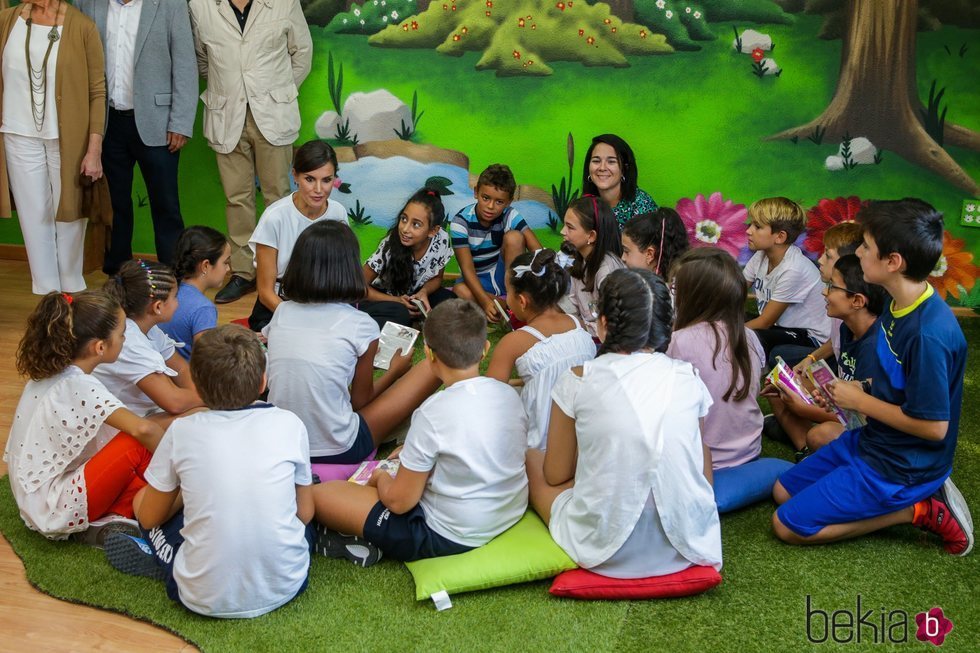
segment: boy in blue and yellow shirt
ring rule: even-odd
[[[918,199],[872,202],[859,216],[864,228],[863,244],[857,250],[866,281],[884,286],[893,299],[874,328],[879,329],[870,389],[855,381],[837,381],[831,389],[832,399],[842,408],[855,410],[867,416],[867,426],[846,433],[781,476],[774,488],[774,499],[781,505],[773,517],[773,528],[779,538],[791,544],[825,543],[855,537],[893,525],[909,523],[940,535],[949,554],[965,555],[972,550],[974,540],[972,519],[966,502],[950,478],[957,438],[967,349],[965,338],[952,312],[926,280],[942,254],[943,218],[933,207]]]

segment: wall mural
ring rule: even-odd
[[[519,183],[516,204],[545,244],[557,246],[564,207],[581,189],[583,154],[594,134],[613,132],[626,139],[637,154],[640,184],[660,204],[678,208],[695,245],[722,247],[746,260],[745,207],[760,196],[787,195],[807,207],[811,227],[798,243],[814,257],[819,254],[821,233],[830,225],[853,217],[867,199],[920,196],[946,215],[945,253],[930,280],[951,304],[980,308],[980,85],[980,4],[972,0],[899,0],[884,2],[830,0],[613,0],[609,3],[563,0],[303,0],[315,45],[313,70],[301,89],[302,141],[323,137],[338,147],[341,177],[331,197],[345,205],[366,256],[374,249],[407,197],[425,182],[438,187],[450,212],[472,201],[472,183],[483,168],[498,161],[510,165]],[[213,155],[200,136],[200,119],[196,136],[182,152],[180,184],[185,223],[224,227],[224,204]],[[136,181],[137,251],[153,251],[145,189]],[[16,221],[1,221],[0,242],[21,242]]]

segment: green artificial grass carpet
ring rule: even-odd
[[[848,651],[932,650],[932,645],[917,641],[915,615],[938,605],[954,626],[941,648],[945,651],[980,651],[980,607],[974,597],[980,576],[980,549],[963,559],[947,555],[935,537],[908,526],[895,527],[854,541],[804,549],[781,544],[770,534],[771,505],[761,505],[722,517],[724,562],[722,585],[702,596],[658,602],[580,602],[553,598],[547,593],[548,581],[454,596],[452,609],[439,613],[429,601],[416,602],[411,578],[404,565],[388,560],[364,570],[344,561],[315,557],[309,587],[303,596],[272,613],[253,620],[224,621],[195,616],[168,600],[161,583],[116,573],[104,560],[103,552],[70,542],[50,542],[26,529],[18,515],[7,480],[0,482],[0,528],[24,563],[31,584],[53,596],[127,614],[165,627],[206,651],[384,650],[389,651],[656,651],[776,651],[831,650],[846,642]],[[954,478],[980,518],[980,407],[975,399],[980,385],[980,319],[961,322],[971,346]],[[789,450],[765,441],[763,455],[789,457]],[[835,632],[825,629],[830,618],[839,625]],[[807,596],[812,613],[807,627]],[[862,613],[856,615],[859,595]]]

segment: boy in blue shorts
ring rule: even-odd
[[[909,523],[940,535],[948,553],[961,556],[970,553],[974,542],[972,518],[965,500],[949,477],[957,439],[967,348],[965,338],[949,307],[938,296],[926,280],[942,254],[943,218],[933,207],[918,199],[873,202],[861,212],[864,239],[857,252],[866,281],[884,286],[893,299],[873,328],[879,329],[870,387],[858,381],[837,381],[831,389],[832,399],[842,408],[856,410],[869,418],[866,427],[846,432],[781,476],[773,488],[774,499],[780,506],[772,518],[777,537],[791,544],[820,544],[859,536],[890,526]]]
[[[526,249],[532,251],[542,248],[541,244],[518,211],[510,206],[516,190],[516,182],[511,171],[506,165],[492,164],[480,174],[474,193],[476,203],[463,208],[452,219],[449,229],[453,247],[463,279],[453,288],[457,296],[474,302],[483,309],[488,320],[496,322],[507,318],[497,312],[494,299],[502,300],[505,293],[504,280],[505,271],[512,260]]]

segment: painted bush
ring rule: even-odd
[[[483,52],[475,68],[495,70],[498,76],[529,75],[549,75],[553,70],[547,63],[557,61],[576,61],[588,66],[629,67],[628,55],[666,54],[674,51],[664,35],[642,25],[627,23],[611,13],[607,4],[588,5],[582,0],[522,0],[435,0],[426,11],[388,27],[368,38],[372,45],[397,48],[434,48],[444,55],[459,56],[468,51]]]
[[[634,7],[636,20],[665,35],[669,44],[677,50],[698,50],[702,47],[696,41],[710,41],[717,38],[708,25],[706,12],[700,4],[688,2],[668,2],[664,0],[635,0]]]
[[[349,11],[337,14],[330,22],[326,29],[330,32],[350,34],[373,34],[390,25],[399,23],[418,12],[418,6],[416,0],[369,0],[361,4],[353,4]]]

